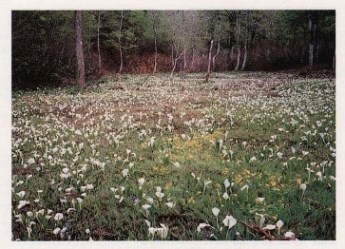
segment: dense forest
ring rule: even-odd
[[[39,86],[54,86],[62,84],[84,84],[76,78],[94,79],[102,75],[126,73],[154,74],[158,72],[168,73],[172,76],[180,72],[202,72],[221,71],[267,71],[284,70],[292,68],[303,68],[307,70],[335,68],[335,11],[317,11],[301,10],[287,11],[229,10],[207,11],[156,11],[151,10],[135,11],[12,11],[12,73],[13,89],[24,88],[35,88]],[[77,62],[82,60],[82,71],[81,73]]]

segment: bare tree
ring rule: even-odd
[[[178,50],[175,42],[173,40],[172,45],[172,60],[173,66],[172,64],[172,69],[170,77],[172,77],[177,65],[177,61],[182,57],[183,53],[183,52],[178,55]],[[175,54],[175,58],[174,55],[174,53]],[[174,52],[175,49],[175,53]]]
[[[245,68],[247,60],[247,39],[246,39],[244,47],[244,55],[242,64],[241,69],[242,72]]]
[[[212,52],[213,44],[213,40],[211,40],[209,50],[208,62],[208,66],[207,73],[205,79],[205,83],[207,83],[209,79],[211,71],[211,64]]]
[[[152,23],[152,27],[154,40],[155,50],[154,65],[153,74],[155,74],[157,69],[157,61],[158,55],[157,42],[157,38],[156,21],[156,17],[157,19],[155,12],[156,11],[151,11],[150,14]]]
[[[75,33],[75,44],[77,63],[77,74],[76,79],[77,83],[80,87],[84,87],[85,85],[85,69],[84,56],[83,49],[82,28],[82,15],[81,11],[75,11],[74,15]]]
[[[309,27],[309,64],[308,62],[309,69],[312,69],[314,62],[314,57],[316,41],[316,37],[317,21],[317,13],[311,13],[308,15]],[[318,55],[318,53],[315,54]]]
[[[196,22],[197,17],[195,12],[190,12],[189,18],[188,21],[189,21],[188,25],[190,28],[190,41],[192,53],[191,55],[191,59],[190,70],[193,71],[194,71],[195,56],[196,46],[197,31]]]
[[[236,66],[234,70],[237,71],[238,71],[240,63],[241,51],[240,46],[238,46],[237,49],[237,61]]]
[[[237,37],[237,61],[235,69],[235,71],[239,70],[240,62],[241,53],[240,42],[240,33],[241,33],[239,21],[240,20],[236,19],[236,23]]]
[[[101,57],[100,46],[100,34],[101,18],[101,11],[99,11],[98,14],[97,31],[97,44],[98,60],[98,75],[101,75],[102,67]]]
[[[216,58],[220,52],[220,41],[218,41],[218,44],[216,53],[212,58],[212,69],[214,72],[215,68]]]
[[[122,30],[124,17],[124,13],[122,9],[121,13],[121,17],[119,30],[118,41],[119,45],[120,61],[120,67],[118,73],[119,75],[122,71],[123,67],[123,56],[121,40],[122,36]]]
[[[183,70],[186,71],[187,67],[187,50],[185,47],[183,50]]]
[[[192,39],[192,48],[191,63],[191,71],[194,71],[194,67],[195,55],[195,46]]]

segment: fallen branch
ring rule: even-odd
[[[273,236],[269,233],[259,227],[255,225],[249,225],[244,222],[238,220],[238,222],[242,224],[248,228],[255,231],[260,234],[264,236],[266,239],[271,240],[275,240],[275,237]]]

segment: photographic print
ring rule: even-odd
[[[336,67],[335,10],[252,10],[248,9],[192,10],[106,10],[11,10],[12,71],[11,192],[12,241],[101,241],[221,240],[251,241],[272,240],[336,240],[336,174],[335,73]]]

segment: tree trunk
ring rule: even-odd
[[[314,46],[311,42],[309,45],[309,65],[308,63],[309,69],[312,69],[313,65],[313,58],[314,50]]]
[[[123,67],[123,55],[121,42],[122,30],[124,15],[123,11],[121,11],[121,18],[119,31],[119,35],[118,39],[119,45],[120,61],[120,67],[118,73],[119,75],[122,71]]]
[[[155,74],[157,70],[157,61],[158,55],[157,44],[157,40],[156,36],[154,40],[155,46],[155,50],[154,65],[153,74]]]
[[[238,51],[237,56],[237,62],[236,66],[234,70],[237,71],[238,71],[240,63],[240,61],[241,51],[239,45],[237,49],[238,50],[237,53]]]
[[[173,77],[174,72],[176,68],[177,60],[179,59],[175,58],[174,60],[173,67],[171,72],[170,77]]]
[[[270,53],[271,55],[270,47],[268,47],[266,51],[266,60],[269,61],[270,61]]]
[[[100,36],[99,38],[100,32],[100,27],[101,23],[100,19],[101,11],[98,12],[98,16],[97,33],[97,43],[98,59],[98,73],[99,77],[101,75],[102,67],[101,59],[100,46]]]
[[[308,16],[309,20],[308,19],[309,23],[309,41],[308,58],[308,63],[309,69],[311,69],[313,65],[313,47],[312,32],[313,24],[312,20],[311,15]]]
[[[220,41],[218,41],[217,51],[215,55],[213,56],[212,61],[212,70],[214,71],[215,70],[215,66],[216,58],[218,55],[220,51]]]
[[[194,43],[192,46],[192,50],[191,65],[191,71],[194,71],[194,62],[195,52]]]
[[[171,55],[172,69],[174,66],[174,46],[172,42],[171,49]]]
[[[315,54],[315,58],[314,60],[317,65],[319,62],[319,58],[321,46],[320,41],[317,40],[316,43]]]
[[[244,52],[244,56],[242,65],[241,70],[242,72],[245,68],[247,59],[247,40],[245,43]]]
[[[207,83],[209,79],[211,71],[211,64],[212,52],[213,44],[213,40],[211,40],[209,51],[208,62],[208,66],[207,73],[205,79],[205,83]]]
[[[183,53],[182,52],[179,56],[174,59],[174,63],[170,77],[172,77],[175,70],[176,69],[177,61],[182,57]]]
[[[316,16],[313,14],[309,14],[308,18],[309,20],[309,61],[308,65],[310,70],[311,70],[314,64],[314,52],[316,44],[316,33],[317,23],[316,25],[317,20],[317,16]]]
[[[77,65],[77,74],[76,79],[77,83],[80,87],[84,87],[85,85],[85,69],[84,56],[83,49],[82,28],[82,15],[81,11],[75,11],[75,42],[76,48],[75,46],[76,51]]]
[[[156,16],[154,12],[152,12],[151,18],[152,22],[153,35],[154,39],[155,50],[154,65],[153,74],[155,74],[157,69],[157,62],[158,54],[157,43],[157,39],[156,22]]]
[[[174,77],[173,76],[176,66],[177,61],[175,58],[173,66],[170,76],[170,77]]]
[[[186,71],[187,67],[187,63],[186,52],[186,48],[184,48],[183,53],[183,70]]]
[[[235,69],[235,71],[238,71],[240,66],[240,60],[241,54],[240,41],[241,27],[239,21],[239,19],[236,19],[236,25],[237,37],[236,41],[237,47],[237,61]]]
[[[176,45],[173,41],[172,48],[172,60],[173,66],[170,77],[172,77],[177,65],[177,61],[182,57],[183,53],[183,52],[178,56],[177,56],[178,54]],[[176,55],[175,59],[173,56],[174,56],[173,50],[174,52],[174,48],[175,48]]]
[[[59,64],[61,64],[62,60],[63,57],[65,52],[66,42],[63,42],[63,48],[62,46],[61,52],[59,56],[59,61],[58,59]]]
[[[305,47],[303,47],[301,57],[301,65],[304,65],[305,51]]]

